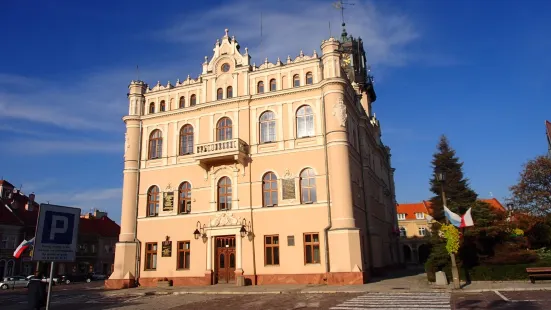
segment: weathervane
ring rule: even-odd
[[[334,2],[333,5],[335,8],[341,10],[342,25],[344,28],[345,24],[344,13],[345,5],[354,5],[354,3],[352,3],[342,0],[341,0]]]

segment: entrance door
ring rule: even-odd
[[[235,279],[235,260],[236,262],[235,236],[226,236],[222,237],[216,237],[216,273],[215,271],[216,280],[215,278],[216,283],[232,283]]]

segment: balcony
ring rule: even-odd
[[[242,140],[238,138],[228,140],[199,144],[195,146],[195,158],[204,169],[219,162],[228,161],[236,161],[244,165],[246,163],[248,152],[248,145]]]

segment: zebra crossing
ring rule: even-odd
[[[372,310],[376,309],[387,310],[409,310],[413,309],[434,310],[451,310],[450,299],[450,293],[430,292],[393,292],[391,293],[370,293],[350,299],[336,306],[329,308],[332,310]]]

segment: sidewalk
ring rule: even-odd
[[[462,284],[462,290],[453,290],[452,284],[442,287],[429,283],[425,274],[408,270],[397,272],[384,278],[374,278],[369,283],[361,285],[330,286],[326,285],[315,285],[293,284],[249,286],[240,287],[229,284],[206,286],[174,287],[161,288],[153,287],[144,287],[104,292],[103,294],[111,296],[122,295],[133,295],[137,296],[152,295],[172,295],[195,294],[230,295],[265,294],[320,294],[343,293],[361,293],[376,292],[380,293],[403,292],[462,292],[469,293],[491,291],[495,290],[506,291],[551,290],[551,281],[540,281],[533,284],[528,281],[503,281],[499,282],[483,281],[474,281],[469,285]]]

